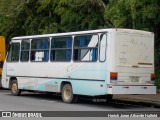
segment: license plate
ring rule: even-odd
[[[139,82],[139,77],[133,77],[132,75],[131,80],[131,82]]]

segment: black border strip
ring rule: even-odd
[[[87,79],[73,78],[69,78],[55,77],[45,77],[31,76],[13,76],[7,75],[7,77],[21,77],[34,78],[41,78],[54,79],[62,79],[73,80],[77,80],[90,81],[104,81],[106,80],[94,79]]]
[[[124,110],[126,111],[0,111],[0,117],[10,118],[13,117],[17,118],[19,117],[24,118],[22,117],[28,118],[26,117],[30,118],[29,117],[34,119],[33,117],[64,117],[98,117],[113,118],[117,119],[118,118],[122,119],[127,118],[137,118],[141,119],[145,118],[154,119],[156,118],[157,120],[160,116],[160,111],[136,111],[138,110],[132,111],[128,111]],[[17,115],[19,114],[20,116]]]

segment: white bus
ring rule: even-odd
[[[140,31],[141,30],[119,29],[102,29],[98,30],[94,30],[75,32],[51,34],[29,36],[17,37],[12,38],[11,43],[10,51],[8,53],[7,58],[4,64],[2,76],[2,86],[5,88],[10,88],[12,95],[20,95],[21,91],[39,91],[46,92],[61,93],[63,101],[67,103],[76,102],[79,95],[90,96],[105,96],[109,98],[115,94],[156,94],[156,86],[154,86],[154,34],[150,32]]]

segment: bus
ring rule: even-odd
[[[1,81],[2,71],[3,65],[5,58],[5,40],[3,36],[0,36],[0,89],[1,87]]]
[[[128,29],[100,29],[94,30],[73,32],[38,35],[17,37],[12,38],[10,45],[10,50],[4,63],[2,79],[2,87],[10,89],[12,94],[16,96],[20,95],[22,91],[36,91],[56,93],[60,93],[64,102],[67,103],[75,103],[80,96],[88,96],[95,97],[102,96],[106,98],[111,99],[113,95],[118,94],[156,94],[156,86],[153,85],[155,80],[154,75],[154,33],[144,31]]]

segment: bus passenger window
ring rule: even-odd
[[[20,43],[12,43],[11,46],[10,51],[8,55],[7,61],[10,62],[18,62],[19,60],[20,47]]]
[[[44,60],[44,62],[49,60],[49,47],[50,43],[49,42],[49,38],[35,38],[37,39],[33,39],[31,43],[31,56],[30,54],[31,61],[38,61],[43,62]]]
[[[29,61],[29,55],[30,45],[30,41],[28,40],[22,40],[21,45],[21,60],[22,62],[26,62]]]
[[[82,36],[75,36],[74,41],[74,54],[73,59],[76,61],[97,61],[98,51],[98,35],[84,35]]]
[[[72,37],[66,36],[68,37],[62,37],[52,38],[51,43],[51,52],[50,57],[51,61],[69,61],[71,60],[72,50]]]
[[[107,35],[105,34],[101,34],[100,37],[100,58],[99,58],[101,62],[104,62],[106,59],[106,48],[107,44],[106,46],[107,40]]]

